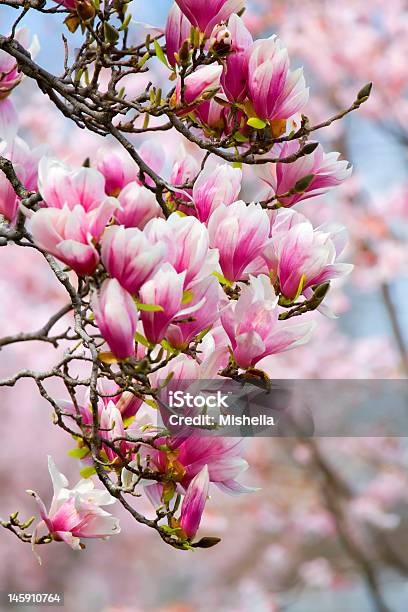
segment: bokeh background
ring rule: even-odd
[[[203,534],[219,535],[223,541],[214,549],[192,553],[170,550],[155,535],[122,515],[122,534],[106,542],[89,543],[85,552],[75,553],[60,543],[42,548],[43,566],[39,567],[29,548],[5,531],[0,532],[0,590],[63,590],[68,611],[134,612],[145,611],[182,612],[216,610],[232,612],[272,612],[289,609],[294,612],[401,611],[408,609],[408,450],[405,438],[372,437],[305,441],[266,439],[249,441],[247,483],[259,486],[261,491],[235,499],[214,492],[203,522]],[[351,242],[345,260],[355,263],[355,272],[329,294],[328,303],[339,316],[335,321],[318,316],[318,331],[309,346],[269,360],[265,367],[273,378],[376,379],[407,378],[408,370],[408,172],[408,13],[406,0],[338,0],[334,6],[331,0],[251,0],[244,19],[257,36],[280,35],[296,66],[303,65],[312,91],[307,114],[319,122],[349,105],[365,82],[374,81],[373,97],[361,110],[318,134],[327,150],[337,150],[355,166],[352,179],[334,194],[310,200],[300,207],[317,224],[333,219],[348,226]],[[38,398],[33,384],[21,380],[13,389],[1,389],[0,517],[17,510],[28,517],[36,510],[24,489],[36,489],[47,501],[51,495],[45,456],[52,453],[58,466],[75,482],[79,467],[66,455],[72,443],[53,425],[49,407]],[[3,334],[35,330],[62,304],[63,297],[38,255],[11,246],[0,249],[0,308]],[[54,110],[48,100],[27,79],[13,95],[21,119],[21,134],[31,145],[46,144],[60,157],[77,165],[107,142],[77,129]],[[63,23],[59,17],[28,13],[22,23],[38,34],[42,48],[37,60],[50,71],[61,71]],[[27,343],[0,352],[0,377],[7,376],[22,368],[45,369],[52,360],[52,348]],[[133,18],[162,26],[171,3],[167,0],[131,0]],[[0,33],[8,32],[17,12],[2,6],[0,10]],[[171,159],[175,146],[160,137]],[[251,174],[246,173],[247,186],[251,189]],[[136,80],[135,89],[145,86],[142,80]],[[140,500],[140,508],[148,511],[147,504]]]

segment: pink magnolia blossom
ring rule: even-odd
[[[207,499],[209,490],[209,476],[208,467],[206,464],[202,469],[193,479],[189,485],[181,507],[180,526],[189,540],[194,538],[198,530]]]
[[[119,359],[124,359],[134,355],[134,336],[136,332],[138,317],[138,312],[135,304],[131,296],[119,283],[115,278],[109,280],[105,280],[99,292],[95,292],[92,297],[91,306],[94,313],[96,322],[100,330],[103,337],[108,344],[113,354]]]
[[[220,164],[214,169],[201,173],[194,185],[192,196],[199,220],[203,222],[207,222],[212,213],[222,204],[228,206],[237,200],[241,189],[242,171],[227,164]]]
[[[162,211],[153,193],[141,185],[137,182],[129,182],[122,190],[119,194],[118,199],[120,205],[115,213],[115,218],[118,223],[128,227],[137,227],[142,230],[149,220],[162,216]]]
[[[238,12],[244,8],[245,0],[176,0],[177,3],[181,10],[191,23],[202,32],[209,36],[216,25],[226,21],[234,13]]]
[[[274,36],[268,39],[255,41],[250,51],[248,67],[248,81],[249,97],[258,118],[270,121],[287,119],[303,109],[308,100],[309,91],[306,87],[302,69],[290,72],[288,53],[286,49],[282,48],[279,40]]]
[[[235,361],[242,368],[247,368],[255,365],[266,356],[282,352],[304,344],[309,341],[315,323],[294,324],[290,321],[286,322],[278,320],[278,298],[275,294],[269,279],[265,274],[258,277],[250,277],[250,284],[242,288],[241,295],[236,303],[231,302],[221,315],[221,322],[229,337]]]
[[[31,150],[22,138],[17,137],[9,143],[5,141],[0,143],[0,155],[12,161],[14,169],[18,177],[26,189],[34,192],[37,188],[37,171],[39,159],[44,154],[44,147],[40,146]],[[11,222],[15,220],[20,199],[16,195],[15,191],[2,171],[0,175],[0,212]]]
[[[191,30],[191,24],[185,15],[181,11],[178,5],[174,4],[169,12],[167,19],[165,31],[166,47],[166,52],[169,63],[173,66],[176,64],[175,54],[178,53],[184,41],[189,38]]]
[[[122,226],[112,226],[106,229],[101,241],[101,253],[102,261],[110,275],[118,280],[122,286],[130,293],[135,295],[141,287],[154,273],[163,259],[166,246],[162,243],[151,244],[141,230],[134,228],[126,229]]]
[[[196,116],[204,128],[205,133],[214,133],[218,135],[221,135],[225,127],[225,110],[223,106],[219,104],[213,99],[209,100],[206,100],[195,107],[194,112]]]
[[[184,98],[182,95],[182,85],[180,77],[177,81],[174,97],[175,104],[183,104],[190,107],[204,94],[210,93],[218,90],[220,86],[220,80],[223,69],[219,64],[211,64],[210,65],[199,68],[189,75],[184,80]],[[190,112],[190,108],[184,112]]]
[[[200,347],[201,352],[200,359],[200,363],[191,357],[181,352],[165,366],[149,376],[152,386],[161,387],[166,380],[167,383],[160,393],[160,400],[167,405],[169,398],[169,392],[181,389],[185,390],[192,382],[200,380],[207,380],[219,378],[218,372],[225,367],[228,361],[229,355],[226,345],[228,338],[221,326],[215,329],[216,334],[223,334],[222,341],[222,345],[217,345],[213,335],[213,330],[205,335]]]
[[[237,495],[254,491],[254,488],[240,483],[237,479],[248,467],[248,462],[242,457],[247,442],[242,438],[228,438],[204,436],[194,433],[185,438],[180,437],[161,439],[157,443],[166,443],[176,453],[181,475],[181,485],[186,489],[197,474],[207,465],[210,481],[223,491],[233,495]],[[172,466],[173,459],[166,451],[158,450],[151,453],[152,461],[160,473],[166,473]],[[151,450],[149,447],[149,455]]]
[[[79,204],[70,209],[67,204],[60,208],[44,208],[37,211],[31,216],[31,232],[36,243],[41,247],[71,267],[80,275],[85,275],[93,273],[99,261],[99,256],[92,240],[98,241],[110,219],[117,202],[114,198],[106,198],[101,206],[88,212]]]
[[[231,49],[233,52],[226,57],[225,69],[221,78],[221,83],[224,92],[230,101],[235,102],[241,102],[246,98],[248,85],[248,55],[247,51],[253,42],[252,36],[249,31],[245,26],[241,18],[234,14],[229,19],[228,26],[231,36]]]
[[[221,205],[214,211],[209,219],[208,228],[211,247],[219,249],[220,263],[223,275],[230,281],[235,281],[241,279],[246,269],[252,261],[260,255],[268,242],[270,222],[267,213],[258,204],[252,203],[248,206],[242,201],[238,201],[228,206]]]
[[[258,172],[261,179],[272,188],[274,195],[282,195],[294,189],[297,182],[304,178],[313,175],[312,179],[302,192],[279,198],[280,204],[286,207],[292,206],[298,202],[323,194],[340,184],[350,177],[352,169],[347,161],[339,159],[340,154],[335,152],[326,154],[320,144],[313,152],[300,158],[291,164],[282,163],[272,164],[265,164]],[[272,150],[272,154],[277,157],[287,157],[300,150],[297,141],[290,141],[285,143],[276,145]]]
[[[138,167],[128,154],[120,150],[116,150],[111,148],[103,148],[98,151],[97,156],[97,169],[105,177],[105,190],[108,195],[117,197],[124,187],[133,181],[138,180],[139,171]]]
[[[80,204],[86,212],[93,210],[101,205],[108,197],[105,192],[105,181],[103,175],[95,169],[84,167],[72,169],[67,166],[56,159],[47,157],[43,157],[40,161],[38,171],[38,184],[39,190],[47,206],[51,208],[57,208],[61,209],[65,206],[71,209]]]
[[[19,85],[23,77],[23,73],[19,69],[17,62],[13,56],[0,49],[0,139],[12,139],[16,135],[18,124],[18,118],[12,102],[7,98],[14,88]],[[33,60],[39,51],[39,42],[37,36],[33,36],[32,42],[30,46],[30,36],[29,31],[26,27],[17,29],[14,35],[14,40],[27,49],[30,54]]]
[[[217,268],[217,252],[209,248],[209,237],[207,228],[194,217],[181,216],[177,213],[172,213],[168,219],[155,219],[149,222],[144,230],[147,237],[153,242],[160,241],[166,244],[166,259],[178,273],[185,272],[185,285],[186,289],[191,281],[211,274]]]
[[[151,138],[144,141],[139,148],[138,153],[147,166],[157,174],[161,175],[166,163],[166,153],[164,148],[159,140]],[[154,182],[148,175],[144,175],[143,182],[139,177],[138,182],[141,184],[145,183],[150,186],[155,186]]]
[[[200,302],[203,302],[202,306],[192,314],[192,321],[170,325],[167,332],[167,339],[175,348],[182,348],[186,346],[202,331],[211,327],[219,317],[220,285],[215,276],[211,276],[189,284],[189,292],[193,298],[185,304],[189,306],[194,306]]]
[[[58,471],[52,458],[48,456],[48,468],[53,483],[54,493],[50,508],[48,512],[42,500],[34,491],[28,491],[35,499],[39,506],[42,522],[35,528],[32,541],[34,546],[39,528],[44,524],[56,541],[63,541],[74,549],[80,550],[83,546],[79,540],[89,538],[101,538],[105,539],[120,532],[119,520],[100,508],[101,506],[112,505],[116,500],[105,490],[95,489],[92,480],[80,480],[73,489],[68,489],[68,481],[64,475]]]
[[[98,413],[100,418],[102,411],[109,403],[113,403],[119,411],[121,416],[121,421],[125,421],[130,418],[136,415],[142,403],[142,400],[129,391],[121,391],[119,386],[115,383],[107,379],[98,380],[98,394],[99,392]],[[58,405],[66,412],[73,415],[77,414],[77,408],[84,424],[92,424],[92,417],[90,394],[88,389],[82,403],[78,403],[76,408],[71,401],[59,400]]]
[[[189,182],[196,178],[200,171],[200,165],[195,157],[187,152],[182,142],[176,153],[170,177],[170,183],[175,186],[181,186],[188,182]],[[191,189],[181,191],[174,194],[179,198],[187,202],[191,202]],[[190,212],[193,209],[189,209]]]
[[[125,430],[122,418],[122,415],[116,404],[112,401],[108,401],[104,406],[100,414],[99,426],[101,431],[100,436],[102,440],[113,442],[116,438],[125,436]],[[103,449],[105,452],[109,461],[112,462],[119,457],[118,456],[114,449],[110,446],[106,444],[103,444]],[[124,439],[115,443],[117,446],[120,453],[124,455],[126,452],[127,443]]]
[[[150,342],[157,343],[161,342],[165,336],[169,325],[175,317],[182,318],[197,310],[202,304],[202,302],[186,308],[182,307],[185,276],[185,272],[177,273],[173,266],[166,262],[159,269],[152,278],[143,285],[140,291],[140,299],[143,304],[158,306],[161,309],[157,311],[142,311],[141,316],[144,332],[146,337]]]
[[[327,226],[321,226],[315,229],[307,219],[297,213],[294,224],[286,231],[280,231],[274,232],[274,223],[271,232],[272,238],[270,244],[263,254],[273,278],[279,281],[280,292],[288,299],[293,299],[301,293],[315,285],[321,284],[333,279],[349,274],[354,267],[350,264],[336,262],[337,258],[343,251],[347,241],[347,234],[345,228],[339,225]],[[288,214],[284,219],[290,223],[291,218]],[[309,290],[306,296],[310,296]]]
[[[110,397],[103,397],[101,398],[104,405],[107,405],[107,403],[112,402],[115,404],[121,415],[122,420],[125,421],[135,415],[139,409],[142,403],[142,399],[136,396],[129,391],[121,391],[119,386],[115,383],[106,379],[102,379],[99,384],[100,393]]]
[[[63,6],[69,10],[75,10],[77,5],[78,0],[52,0],[55,2],[59,5],[61,5]]]

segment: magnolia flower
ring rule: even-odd
[[[0,155],[11,161],[18,178],[29,191],[36,191],[37,187],[37,172],[39,159],[44,154],[44,147],[40,146],[31,150],[23,139],[16,137],[13,141],[9,142],[4,141],[0,143]],[[0,214],[2,214],[11,222],[15,220],[20,200],[17,196],[10,182],[2,171],[0,174]]]
[[[309,341],[314,327],[314,323],[293,324],[292,321],[284,322],[278,320],[278,298],[275,294],[269,279],[266,275],[261,275],[256,278],[250,275],[250,284],[243,287],[238,301],[230,304],[221,314],[221,322],[229,337],[235,361],[242,368],[247,368],[255,365],[266,356],[285,351],[304,344]]]
[[[166,163],[166,153],[164,147],[158,140],[151,138],[152,139],[145,140],[138,149],[138,154],[147,166],[157,174],[162,173]],[[141,184],[146,184],[155,187],[155,183],[148,175],[144,175],[142,180],[139,176],[138,182]]]
[[[87,212],[99,207],[108,197],[105,192],[105,180],[103,175],[95,169],[84,167],[72,169],[56,159],[47,157],[43,157],[40,161],[38,171],[38,184],[39,190],[44,201],[49,208],[57,208],[61,209],[66,205],[70,210],[79,205]]]
[[[88,212],[79,204],[70,209],[66,204],[61,208],[44,208],[37,211],[31,216],[31,232],[36,243],[41,247],[71,267],[79,275],[87,275],[93,273],[99,261],[99,256],[92,240],[98,241],[110,219],[117,202],[114,198],[106,198],[101,206]]]
[[[131,296],[119,283],[115,278],[109,280],[105,280],[99,292],[95,292],[92,297],[91,306],[94,313],[96,322],[100,330],[103,337],[108,344],[113,354],[119,359],[124,359],[134,355],[134,336],[136,332],[138,317],[138,312],[135,304]]]
[[[194,538],[198,530],[207,499],[209,490],[209,476],[208,467],[206,464],[202,469],[193,479],[189,485],[181,507],[180,525],[186,537],[190,540]]]
[[[339,160],[340,154],[335,152],[326,154],[320,144],[311,154],[303,156],[290,164],[285,163],[269,164],[262,166],[258,173],[261,179],[272,188],[274,195],[281,196],[294,189],[297,183],[309,177],[311,181],[306,181],[305,187],[289,196],[278,198],[281,205],[287,207],[292,206],[298,202],[326,193],[330,189],[339,185],[351,176],[352,168],[346,160]],[[275,145],[272,151],[273,157],[288,157],[299,150],[299,145],[295,140]]]
[[[202,331],[211,327],[219,317],[220,287],[219,283],[213,275],[204,279],[190,283],[187,298],[192,297],[186,304],[191,307],[201,302],[202,306],[195,311],[191,321],[176,324],[171,324],[167,331],[167,339],[171,345],[177,348],[181,348],[185,347]]]
[[[18,64],[15,58],[4,51],[0,49],[0,139],[12,139],[16,135],[18,123],[17,114],[12,103],[8,98],[11,92],[21,81],[23,77],[23,73],[19,69]],[[37,36],[33,36],[31,45],[29,47],[29,39],[30,37],[28,28],[21,28],[16,30],[13,39],[25,48],[30,54],[33,60],[39,51],[39,42]]]
[[[110,275],[118,280],[122,286],[131,294],[136,294],[140,288],[154,273],[163,259],[165,252],[165,245],[161,243],[151,244],[142,231],[136,228],[130,228],[126,229],[122,226],[110,226],[105,232],[101,241],[101,253],[102,261]]]
[[[125,435],[125,431],[121,413],[117,406],[113,401],[108,401],[101,410],[99,424],[100,430],[100,436],[102,440],[112,441]],[[113,462],[118,456],[111,446],[103,443],[103,449],[105,452],[109,461]],[[127,441],[122,440],[116,443],[120,452],[124,455],[126,452]]]
[[[196,106],[194,110],[194,113],[203,126],[205,133],[214,133],[218,135],[221,135],[225,127],[225,110],[223,106],[217,103],[214,99],[210,99],[203,102]]]
[[[192,196],[199,220],[203,222],[207,222],[212,213],[222,204],[228,206],[234,202],[236,202],[241,189],[242,171],[227,164],[220,164],[214,169],[201,173],[194,185]]]
[[[221,78],[221,83],[224,92],[230,101],[235,102],[241,102],[246,98],[248,86],[248,55],[247,51],[253,42],[252,36],[249,31],[245,26],[241,18],[234,14],[230,18],[228,24],[228,28],[231,35],[231,50],[234,51],[227,56],[225,62],[225,69]]]
[[[217,267],[217,252],[209,249],[209,235],[206,227],[195,218],[186,216],[181,217],[178,213],[172,213],[168,219],[155,219],[149,222],[145,228],[144,233],[152,243],[157,241],[164,242],[166,246],[166,260],[173,266],[176,271],[185,273],[185,288],[191,281],[210,275]]]
[[[223,69],[221,65],[215,64],[211,64],[196,70],[184,79],[184,92],[182,95],[182,85],[181,78],[178,78],[174,95],[174,103],[178,105],[182,104],[191,107],[204,93],[209,93],[219,89],[221,76]],[[181,111],[187,113],[191,111],[189,107],[186,111]]]
[[[184,41],[189,38],[191,30],[191,24],[184,14],[181,11],[177,4],[174,4],[169,12],[166,24],[165,32],[166,46],[166,52],[169,63],[173,66],[176,64],[175,54],[178,53]]]
[[[180,319],[199,309],[203,303],[203,300],[187,308],[183,308],[183,291],[186,272],[177,273],[173,266],[168,263],[164,263],[150,280],[143,285],[140,291],[140,298],[142,303],[151,306],[157,307],[157,310],[142,310],[141,315],[145,336],[150,342],[157,343],[161,342],[165,336],[169,325],[176,317]]]
[[[262,209],[260,205],[253,203],[248,206],[241,200],[228,206],[220,205],[212,214],[209,219],[208,228],[211,246],[219,249],[220,264],[223,275],[230,281],[240,280],[251,262],[261,254],[268,242],[270,222],[266,211]]]
[[[205,436],[193,433],[186,437],[180,437],[161,439],[157,440],[157,444],[165,444],[172,450],[168,451],[161,450],[155,451],[149,446],[148,453],[151,457],[152,463],[160,473],[165,473],[174,468],[178,468],[180,476],[180,484],[186,490],[194,478],[207,464],[210,483],[212,481],[220,490],[233,495],[237,495],[254,491],[254,488],[240,483],[237,479],[248,467],[248,463],[242,456],[245,449],[246,441],[242,438],[232,438]]]
[[[275,232],[273,223],[271,232],[272,238],[263,255],[274,280],[278,280],[281,293],[286,298],[290,300],[303,293],[309,297],[311,296],[311,287],[348,274],[354,267],[350,264],[336,262],[337,258],[344,250],[347,240],[347,233],[344,227],[339,225],[324,226],[314,229],[311,223],[301,215],[297,214],[294,224],[284,232],[284,228]],[[292,219],[287,215],[286,220]],[[305,294],[306,289],[310,290]]]
[[[177,3],[181,10],[191,23],[202,32],[209,36],[216,25],[226,21],[234,13],[238,12],[244,8],[245,0],[176,0]]]
[[[136,164],[127,153],[120,150],[116,150],[111,148],[98,149],[97,156],[97,169],[105,177],[105,190],[108,195],[117,196],[128,183],[138,180],[139,170]]]
[[[280,41],[273,35],[270,39],[256,41],[250,51],[248,66],[248,83],[249,97],[258,118],[270,121],[287,119],[303,109],[308,100],[309,91],[306,87],[302,68],[293,72],[289,70],[289,61],[287,49],[281,47]]]
[[[120,532],[119,520],[100,508],[102,506],[111,505],[116,501],[106,490],[94,489],[94,483],[90,480],[80,480],[73,489],[68,489],[68,481],[64,475],[58,471],[52,458],[48,455],[48,468],[52,480],[54,492],[50,508],[48,512],[42,500],[35,491],[28,491],[35,499],[39,506],[42,520],[34,530],[32,539],[33,551],[38,530],[44,524],[55,541],[63,541],[72,548],[78,550],[84,547],[80,540],[86,538],[101,538],[105,539]],[[37,557],[41,564],[41,559]]]
[[[153,193],[143,186],[136,182],[131,182],[124,187],[119,194],[118,199],[120,205],[115,213],[115,218],[118,223],[127,227],[137,227],[142,230],[148,222],[153,218],[162,216],[162,211]]]
[[[181,186],[188,182],[193,181],[200,172],[200,166],[196,158],[192,155],[187,153],[187,152],[182,142],[176,152],[170,178],[170,183],[175,186]],[[175,192],[176,197],[190,203],[191,198],[191,189],[178,192]]]

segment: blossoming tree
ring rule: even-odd
[[[50,457],[48,465],[55,492],[49,510],[36,493],[30,492],[38,503],[41,521],[30,533],[31,520],[22,523],[15,512],[2,525],[35,548],[58,540],[80,549],[85,538],[105,538],[120,532],[118,521],[100,507],[118,502],[137,521],[156,531],[164,542],[177,549],[206,548],[218,543],[218,538],[195,538],[212,484],[233,495],[252,491],[237,479],[246,468],[243,439],[172,435],[165,427],[158,427],[156,415],[162,387],[179,388],[185,380],[206,379],[259,380],[268,385],[262,359],[306,344],[322,314],[309,315],[303,324],[297,317],[327,308],[324,302],[332,281],[347,274],[352,266],[338,261],[346,243],[345,229],[337,224],[314,226],[308,218],[291,207],[342,184],[352,173],[348,163],[336,153],[327,153],[315,139],[316,134],[367,102],[372,84],[364,85],[346,108],[314,125],[304,113],[310,95],[301,69],[291,69],[287,50],[276,36],[255,40],[243,22],[244,0],[177,0],[168,16],[165,32],[133,21],[127,2],[68,0],[56,5],[6,0],[19,14],[11,32],[0,34],[0,185],[0,242],[38,251],[66,293],[66,303],[37,331],[3,337],[0,346],[37,341],[55,346],[56,364],[47,371],[23,370],[1,381],[1,386],[13,386],[22,378],[31,378],[54,411],[56,423],[77,442],[70,455],[81,461],[81,480],[72,490]],[[83,160],[82,167],[70,167],[41,147],[30,149],[18,134],[18,117],[13,105],[13,92],[24,76],[32,80],[66,118],[91,133],[110,138],[111,147]],[[63,75],[53,75],[34,61],[38,42],[19,23],[28,11],[46,12],[48,19],[65,18]],[[182,143],[169,166],[154,137],[158,133]],[[152,501],[156,516],[151,519],[138,512],[136,502],[142,491]],[[51,393],[48,384],[55,379],[64,387],[65,397]],[[82,45],[73,52],[69,33],[82,33]],[[256,181],[257,193],[246,202],[247,183]],[[134,82],[142,76],[146,85],[135,92]],[[91,476],[99,478],[101,488],[95,490]],[[135,135],[147,136],[140,145]]]

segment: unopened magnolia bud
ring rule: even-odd
[[[214,537],[203,537],[196,543],[192,545],[193,547],[198,548],[209,548],[214,546],[220,542],[222,538]]]
[[[119,34],[117,30],[111,25],[105,21],[104,26],[104,33],[105,39],[108,43],[115,44],[119,38]]]
[[[94,5],[88,0],[79,0],[76,4],[76,11],[81,21],[88,21],[92,19],[95,15],[96,11]]]
[[[313,153],[318,146],[320,144],[317,142],[313,142],[307,144],[302,148],[300,153],[303,155],[307,155]]]
[[[371,83],[366,84],[359,92],[357,96],[357,100],[360,101],[366,101],[369,97],[371,93],[373,85],[372,81]]]
[[[7,246],[7,244],[8,242],[6,237],[2,236],[1,238],[0,236],[0,247]]]
[[[231,33],[228,28],[224,26],[219,25],[214,28],[210,41],[210,47],[219,52],[226,52],[230,49],[232,42],[232,37]]]
[[[188,40],[185,40],[182,45],[178,53],[178,57],[180,62],[180,64],[185,64],[189,62],[190,56],[190,44]]]
[[[318,305],[322,302],[326,295],[330,287],[330,283],[328,282],[318,286],[314,291],[314,293],[312,299],[313,302],[318,302]]]

